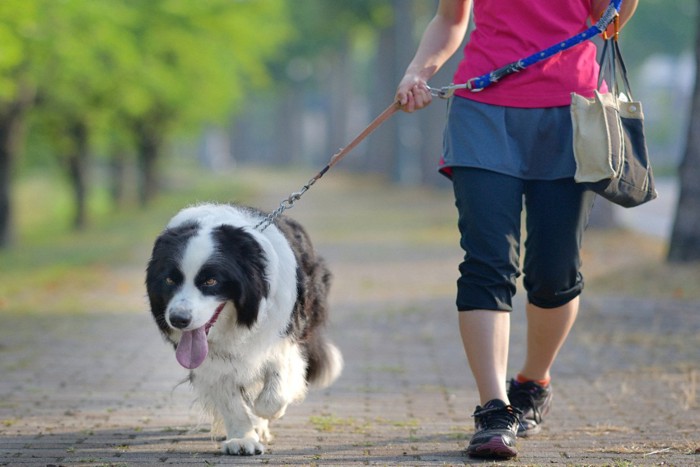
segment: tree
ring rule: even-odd
[[[83,0],[66,0],[62,2],[38,2],[41,6],[39,17],[41,34],[37,35],[37,55],[42,54],[45,58],[35,79],[37,83],[37,104],[32,113],[32,139],[42,141],[45,149],[58,159],[67,176],[73,191],[74,203],[73,228],[83,229],[87,222],[87,200],[89,192],[89,171],[92,137],[99,128],[98,122],[109,112],[110,96],[114,88],[114,79],[111,73],[116,72],[114,64],[125,63],[124,58],[119,56],[124,49],[124,36],[119,27],[119,20],[127,17],[127,12],[121,3],[87,2]]]
[[[34,103],[35,87],[33,80],[33,62],[27,59],[31,54],[32,44],[25,39],[37,33],[37,20],[38,10],[35,5],[27,5],[21,0],[7,0],[0,3],[0,43],[2,47],[0,54],[0,249],[5,247],[11,242],[12,228],[12,215],[11,184],[15,160],[22,144],[26,114]]]
[[[146,2],[132,0],[126,3],[133,7],[133,19],[127,27],[139,56],[126,78],[126,85],[121,90],[124,104],[120,115],[135,139],[142,178],[141,200],[144,204],[153,197],[158,186],[156,178],[157,166],[165,141],[175,132],[198,132],[204,123],[220,123],[234,112],[247,91],[261,88],[269,82],[265,66],[266,61],[277,53],[279,45],[288,36],[285,2],[278,0],[268,0],[264,2],[231,2],[227,0],[212,0],[205,2],[192,2],[188,0],[154,0]]]
[[[685,153],[679,171],[680,192],[672,232],[668,255],[668,261],[678,263],[683,262],[700,261],[700,102],[700,77],[696,71],[696,76],[691,107]],[[696,33],[695,54],[696,70],[700,70],[700,13],[696,17]]]

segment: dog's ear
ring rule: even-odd
[[[225,273],[224,286],[227,295],[233,302],[237,311],[237,322],[250,328],[257,321],[259,308],[261,300],[269,295],[269,286],[266,276],[267,259],[263,249],[254,237],[241,228],[234,227],[229,225],[222,225],[212,231],[219,254],[218,257],[223,263]]]
[[[162,333],[166,336],[170,335],[172,331],[165,321],[165,312],[168,302],[172,296],[173,291],[171,287],[166,287],[165,283],[166,277],[176,278],[182,276],[177,266],[182,257],[183,253],[188,241],[199,231],[199,225],[195,222],[189,222],[175,228],[166,229],[159,235],[154,244],[151,257],[148,263],[146,271],[146,286],[152,315]]]

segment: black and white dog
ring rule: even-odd
[[[189,378],[200,401],[224,426],[227,435],[221,449],[225,454],[250,455],[264,453],[263,443],[271,439],[267,423],[282,416],[289,404],[303,401],[308,386],[327,387],[339,376],[343,363],[340,351],[322,335],[322,326],[327,318],[327,295],[330,283],[330,274],[321,257],[317,256],[304,229],[295,221],[282,216],[264,230],[254,228],[266,216],[258,210],[232,205],[204,204],[184,209],[175,216],[156,240],[147,269],[146,284],[152,314],[164,337],[174,345],[177,361],[191,372]]]

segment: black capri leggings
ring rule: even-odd
[[[458,223],[461,235],[461,245],[466,254],[459,268],[461,275],[458,281],[457,306],[459,311],[480,310],[512,311],[512,297],[516,291],[516,280],[520,274],[520,252],[521,216],[524,202],[526,221],[525,255],[523,264],[524,284],[529,302],[538,307],[553,308],[564,305],[580,294],[583,286],[580,251],[583,236],[595,195],[570,178],[553,180],[525,180],[482,169],[454,167],[452,179],[459,216]]]

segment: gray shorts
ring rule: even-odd
[[[548,108],[510,108],[480,103],[456,96],[450,101],[447,124],[444,135],[444,148],[441,171],[447,175],[452,167],[467,167],[480,168],[528,180],[552,180],[574,176],[576,168],[572,140],[573,134],[569,106]]]

